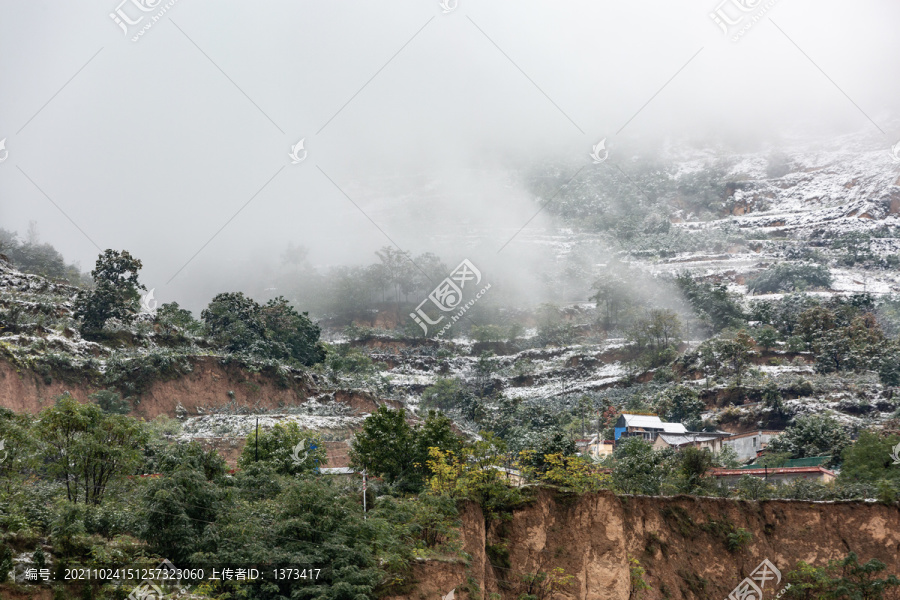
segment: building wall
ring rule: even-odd
[[[722,438],[698,442],[694,444],[685,444],[679,447],[684,447],[688,445],[693,445],[699,448],[704,448],[709,450],[713,453],[719,453],[722,448]],[[670,447],[668,443],[659,435],[654,442],[653,447],[656,449],[660,449]]]
[[[763,432],[757,432],[752,435],[748,435],[736,438],[726,438],[723,443],[732,447],[738,455],[738,459],[742,461],[756,457],[758,451],[766,447],[769,441],[775,436],[771,434]]]
[[[722,438],[711,440],[710,441],[701,443],[700,448],[708,448],[711,452],[716,453],[721,452],[723,445],[722,439]]]

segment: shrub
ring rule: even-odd
[[[678,287],[690,304],[699,320],[707,331],[711,333],[716,333],[730,327],[739,327],[745,317],[736,294],[729,292],[726,285],[696,280],[687,274],[681,274],[676,281]]]
[[[726,545],[730,552],[735,552],[748,544],[752,541],[753,536],[752,532],[744,528],[737,528],[736,530],[727,534],[726,539]]]
[[[747,500],[759,500],[771,498],[775,492],[775,488],[771,485],[767,483],[764,479],[749,475],[744,475],[738,481],[734,489],[737,495],[741,498]]]
[[[130,404],[127,400],[123,400],[118,392],[111,390],[101,390],[89,396],[105,413],[114,414],[128,414],[132,409]]]
[[[754,294],[784,292],[801,291],[809,289],[826,288],[832,284],[833,279],[828,268],[822,265],[790,263],[781,263],[769,268],[750,280],[747,285],[749,290]]]
[[[900,579],[892,574],[880,580],[877,575],[886,569],[886,565],[877,559],[872,559],[864,564],[860,564],[856,552],[850,552],[843,560],[830,560],[825,567],[816,567],[803,561],[798,562],[795,569],[787,573],[786,578],[790,585],[784,597],[797,599],[816,598],[840,600],[845,598],[852,599],[881,600],[890,589],[900,586]]]
[[[471,329],[471,335],[474,340],[478,342],[496,342],[501,341],[507,337],[506,332],[499,326],[490,324],[482,326],[478,325],[473,325]]]
[[[7,582],[9,572],[13,569],[13,555],[11,549],[4,543],[0,541],[0,584]]]
[[[548,467],[541,476],[543,480],[578,493],[594,492],[608,487],[610,482],[610,476],[599,472],[586,458],[574,456],[566,456],[559,454],[550,454],[543,457]]]

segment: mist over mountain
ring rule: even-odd
[[[900,218],[900,5],[894,0],[719,0],[545,3],[533,0],[346,2],[124,0],[69,3],[0,1],[0,554],[0,598],[331,600],[480,600],[769,598],[891,599],[900,589]]]

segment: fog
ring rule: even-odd
[[[391,244],[415,254],[433,251],[452,266],[465,258],[512,281],[538,261],[552,260],[530,234],[556,231],[527,185],[527,174],[558,164],[562,181],[591,163],[591,147],[606,138],[610,168],[676,143],[752,152],[803,137],[820,140],[860,131],[876,146],[897,143],[900,4],[892,0],[743,2],[743,6],[770,7],[736,42],[709,17],[718,7],[731,16],[742,14],[730,0],[554,3],[513,0],[444,2],[396,0],[392,2],[176,2],[134,43],[130,38],[167,4],[110,0],[71,3],[4,0],[0,2],[0,136],[9,155],[0,166],[0,227],[23,233],[36,220],[42,237],[88,271],[101,248],[127,249],[144,262],[141,278],[161,302],[176,300],[196,310],[215,294],[262,275],[290,243],[306,246],[313,266],[372,263],[376,249]],[[122,30],[109,15],[118,9],[139,23]],[[305,159],[294,165],[289,153],[302,138]]]

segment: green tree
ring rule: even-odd
[[[895,435],[887,436],[881,436],[871,431],[863,431],[855,442],[844,449],[842,455],[843,462],[841,466],[840,479],[852,482],[863,482],[874,483],[883,479],[892,480],[900,482],[900,471],[894,463],[892,455],[900,442],[900,436]]]
[[[787,461],[791,459],[791,454],[788,452],[774,452],[768,451],[757,460],[756,460],[754,464],[764,467],[771,468],[777,468],[784,467]]]
[[[781,392],[777,385],[774,381],[768,381],[764,387],[762,393],[762,401],[764,406],[769,409],[772,410],[775,415],[780,417],[785,414],[785,408]]]
[[[388,282],[393,285],[396,296],[396,301],[399,306],[401,292],[405,295],[411,291],[415,281],[415,271],[409,251],[402,251],[390,246],[386,246],[375,252],[381,261],[381,266]]]
[[[545,303],[540,305],[537,312],[537,334],[536,339],[543,346],[564,346],[572,343],[575,337],[575,331],[573,325],[565,320],[558,306],[550,303]]]
[[[146,457],[145,472],[152,473],[172,474],[180,467],[186,466],[203,473],[207,480],[216,481],[225,475],[227,464],[215,448],[205,449],[196,439],[186,443],[165,443],[150,456]]]
[[[458,408],[462,408],[467,403],[466,396],[470,395],[469,393],[457,378],[445,378],[439,377],[434,384],[426,388],[422,393],[422,405],[427,408],[433,408],[447,411]]]
[[[772,348],[775,347],[778,339],[778,332],[772,327],[767,325],[758,330],[755,334],[755,338],[760,347],[767,352]]]
[[[592,286],[596,293],[588,299],[597,303],[597,308],[602,311],[603,315],[602,321],[604,329],[611,330],[619,324],[619,312],[628,300],[627,287],[624,281],[616,273],[612,273],[603,279],[596,281]]]
[[[662,450],[654,450],[649,442],[637,437],[629,437],[619,440],[613,455],[613,463],[612,482],[615,488],[624,493],[655,495],[659,494],[662,481],[672,469],[673,454],[670,449]]]
[[[65,483],[68,501],[75,503],[81,501],[93,504],[100,504],[111,481],[133,471],[140,462],[142,450],[150,436],[138,421],[123,415],[105,413],[95,404],[80,404],[67,392],[57,399],[55,405],[41,412],[38,427],[38,437],[50,448],[48,470]]]
[[[678,345],[681,341],[682,325],[678,316],[674,311],[667,309],[652,309],[649,313],[649,320],[647,332],[652,339],[655,348],[660,349]]]
[[[800,313],[797,319],[797,324],[794,332],[801,337],[806,342],[807,346],[811,346],[813,342],[827,331],[833,329],[836,325],[836,315],[832,310],[825,306],[817,305],[809,308]]]
[[[458,453],[462,447],[461,440],[452,430],[452,422],[444,414],[430,410],[421,426],[414,427],[407,422],[405,409],[392,410],[382,406],[363,423],[362,430],[356,435],[350,449],[351,466],[366,470],[370,474],[384,477],[389,483],[396,483],[411,490],[417,490],[423,485],[430,472],[427,466],[430,448]]]
[[[686,385],[676,385],[666,389],[656,404],[656,411],[668,422],[683,423],[690,431],[696,431],[700,429],[701,421],[700,415],[706,410],[705,404],[699,397],[696,391]]]
[[[828,267],[821,265],[782,262],[765,270],[748,282],[747,287],[753,294],[798,291],[810,289],[826,288],[830,286],[833,280]]]
[[[306,312],[301,314],[288,304],[287,300],[280,296],[271,300],[261,309],[263,320],[265,324],[268,338],[278,344],[283,344],[289,357],[303,365],[310,366],[324,361],[326,355],[325,348],[319,340],[320,334],[320,327],[313,323]]]
[[[266,326],[262,315],[260,305],[240,292],[232,293],[218,293],[212,300],[206,309],[201,312],[201,318],[211,336],[220,344],[230,351],[234,352],[258,350],[264,339]]]
[[[40,441],[47,445],[49,452],[47,458],[49,462],[48,469],[49,473],[65,483],[67,498],[70,502],[77,502],[81,487],[79,479],[81,472],[78,462],[78,450],[83,440],[102,418],[102,412],[97,405],[81,405],[67,392],[56,399],[55,405],[42,411],[37,432]]]
[[[0,542],[0,584],[3,584],[7,582],[9,574],[14,569],[13,555],[12,550],[4,542]]]
[[[408,565],[411,558],[410,548],[402,549],[394,527],[378,508],[371,510],[365,520],[358,493],[344,494],[330,477],[285,479],[281,490],[265,502],[249,503],[241,499],[223,505],[213,525],[201,541],[202,550],[194,555],[195,564],[247,565],[265,564],[277,567],[317,569],[317,579],[267,579],[253,582],[223,581],[216,584],[209,596],[220,598],[253,598],[327,600],[358,600],[377,597],[376,589],[382,582],[388,590],[394,578],[403,578],[403,572],[386,573],[394,567]]]
[[[677,456],[678,464],[678,472],[683,483],[683,491],[690,494],[696,493],[704,488],[704,477],[709,470],[714,466],[715,459],[713,455],[709,450],[691,447],[686,447],[679,451]]]
[[[104,497],[108,486],[112,480],[134,472],[141,459],[141,452],[149,437],[139,421],[124,415],[110,414],[100,420],[96,428],[78,450],[85,490],[85,501],[94,504],[100,504]]]
[[[463,446],[461,438],[453,432],[453,422],[445,415],[436,411],[429,411],[420,428],[414,430],[416,445],[416,463],[423,472],[426,477],[431,475],[425,467],[429,456],[429,448],[436,447],[444,451],[451,451],[458,454]]]
[[[751,362],[755,342],[745,330],[741,330],[732,337],[716,340],[714,346],[716,354],[735,376],[735,385],[739,387],[742,383],[743,376]]]
[[[80,292],[76,297],[74,309],[74,317],[82,321],[81,330],[83,334],[95,334],[101,331],[106,322],[111,318],[116,318],[126,322],[130,321],[135,313],[140,296],[139,291],[147,288],[138,282],[138,272],[142,267],[142,263],[125,250],[120,252],[108,249],[97,258],[95,267],[91,272],[94,285],[92,290]]]
[[[715,455],[715,466],[719,467],[732,469],[740,466],[740,462],[736,451],[732,445],[723,444],[721,451]]]
[[[364,378],[378,374],[379,363],[375,363],[367,353],[360,349],[352,347],[350,344],[340,344],[336,346],[327,348],[327,354],[326,363],[333,372]]]
[[[142,496],[141,507],[143,529],[140,537],[147,542],[153,551],[171,560],[179,566],[191,564],[190,557],[202,549],[201,543],[208,528],[214,527],[217,516],[221,513],[223,496],[216,484],[208,480],[203,471],[188,464],[180,464],[171,472],[150,480]]]
[[[239,466],[246,468],[257,461],[269,463],[275,472],[284,475],[293,475],[312,472],[326,465],[327,459],[327,452],[320,435],[314,432],[301,430],[295,421],[274,424],[270,430],[260,429],[258,437],[255,429],[248,437],[238,461]]]
[[[543,474],[550,466],[547,457],[552,455],[564,460],[576,454],[576,446],[572,436],[558,425],[554,425],[547,428],[536,435],[529,436],[528,442],[525,446],[526,457],[521,462],[538,474]]]
[[[6,230],[0,228],[0,252],[4,253],[19,270],[56,280],[65,280],[74,285],[82,285],[84,279],[77,265],[66,265],[63,256],[51,245],[47,243],[40,243],[36,224],[33,220],[29,225],[29,229],[25,241],[19,241],[17,233]]]
[[[28,475],[36,470],[39,464],[38,444],[33,434],[33,424],[30,415],[19,415],[8,409],[0,407],[0,441],[2,445],[0,453],[4,458],[0,463],[0,480],[7,494],[24,490],[23,479]]]
[[[681,341],[680,337],[682,329],[681,321],[675,312],[667,309],[652,309],[640,314],[632,323],[626,332],[627,339],[632,342],[636,350],[647,362],[647,366],[652,367],[658,366],[667,362],[676,356],[674,350]]]
[[[876,363],[880,381],[885,386],[891,386],[893,387],[900,386],[900,347],[896,343],[887,345]]]
[[[824,415],[813,414],[796,417],[793,424],[787,428],[784,432],[770,441],[767,448],[772,453],[789,452],[792,458],[800,458],[830,454],[832,458],[830,464],[836,464],[840,462],[841,453],[850,443],[849,436],[837,420],[832,417]]]
[[[215,296],[206,309],[201,312],[201,318],[211,336],[226,349],[233,352],[248,352],[264,358],[291,360],[309,366],[324,361],[326,356],[325,346],[319,341],[320,328],[308,318],[307,313],[297,313],[282,296],[271,300],[264,306],[239,293],[221,293]]]
[[[483,398],[491,391],[493,384],[493,375],[498,369],[497,361],[493,358],[494,356],[493,352],[487,351],[483,351],[480,355],[474,367],[475,375],[475,383],[479,397]]]
[[[353,440],[350,451],[351,466],[365,471],[372,475],[384,477],[388,482],[393,483],[402,478],[413,476],[413,464],[416,451],[416,437],[412,427],[406,422],[406,413],[404,409],[392,410],[382,405],[364,421],[362,428]]]
[[[195,334],[199,334],[201,328],[200,324],[193,316],[191,312],[185,309],[181,308],[177,302],[162,304],[156,312],[155,321],[160,327],[163,333],[167,335],[173,335],[180,331]]]
[[[471,337],[477,342],[498,342],[503,340],[506,337],[504,329],[499,326],[491,324],[487,324],[485,325],[473,325],[471,329]]]
[[[686,273],[681,275],[676,279],[676,283],[683,296],[688,300],[702,326],[710,333],[717,333],[727,328],[740,326],[745,317],[736,294],[729,292],[725,284],[696,280]]]

